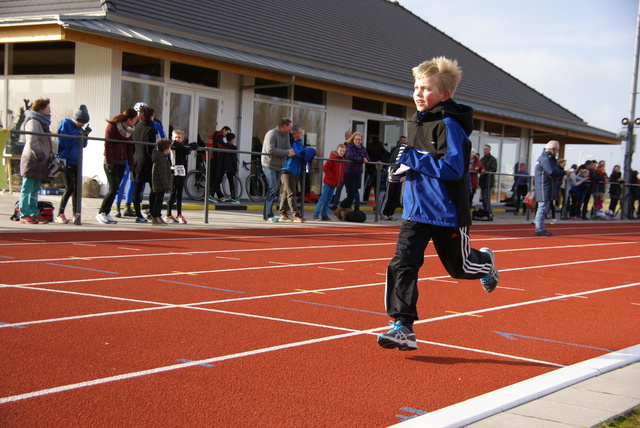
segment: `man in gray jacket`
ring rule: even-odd
[[[565,176],[565,170],[557,164],[556,156],[559,152],[560,146],[557,140],[552,140],[547,143],[545,148],[536,163],[534,178],[537,209],[535,219],[535,235],[547,237],[553,235],[545,229],[545,215],[549,210],[552,202],[557,199],[559,178]]]
[[[265,136],[263,143],[261,161],[268,187],[263,212],[263,220],[270,222],[277,222],[278,218],[274,216],[273,209],[273,204],[278,193],[282,169],[285,164],[285,158],[294,156],[294,151],[291,147],[290,140],[290,133],[292,126],[292,121],[287,118],[282,118],[277,127],[268,131]]]

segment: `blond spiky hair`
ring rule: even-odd
[[[458,65],[457,60],[451,60],[443,56],[440,56],[424,62],[420,64],[412,69],[414,79],[417,80],[427,77],[433,76],[437,77],[438,87],[442,93],[450,90],[451,96],[453,96],[462,77],[462,70]]]

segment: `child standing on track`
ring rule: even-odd
[[[331,221],[330,217],[328,216],[329,206],[334,194],[336,188],[342,185],[344,174],[344,162],[338,162],[330,160],[324,163],[323,168],[324,175],[322,193],[314,211],[314,220],[320,219],[326,221]],[[340,143],[337,147],[335,151],[330,153],[330,159],[344,159],[346,148],[345,144]]]
[[[407,145],[401,147],[389,174],[389,181],[399,181],[402,175],[406,176],[406,187],[403,198],[403,222],[398,235],[395,255],[388,264],[385,299],[387,314],[395,320],[390,331],[378,335],[377,340],[381,347],[391,349],[396,348],[403,351],[418,349],[413,324],[418,318],[417,308],[418,292],[418,272],[424,261],[424,254],[428,243],[432,240],[441,262],[451,277],[462,279],[480,279],[485,292],[492,292],[498,284],[499,274],[494,264],[494,254],[488,247],[477,250],[470,247],[468,231],[471,223],[470,210],[466,183],[471,147],[468,137],[473,130],[472,108],[458,104],[451,98],[461,78],[462,73],[456,61],[439,56],[412,69],[415,81],[413,98],[418,110],[409,121]]]
[[[192,149],[197,149],[197,142],[190,145],[184,144],[184,132],[181,130],[173,130],[172,135],[172,142],[170,148],[173,167],[173,187],[167,203],[167,214],[164,220],[167,223],[179,223],[186,224],[187,222],[182,214],[182,198],[187,165],[189,155]],[[172,216],[172,204],[176,204],[177,217]]]

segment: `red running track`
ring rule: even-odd
[[[388,329],[383,299],[386,264],[393,254],[397,227],[311,228],[187,231],[16,233],[0,233],[0,426],[20,427],[205,426],[349,426],[384,427],[566,366],[640,343],[640,273],[640,224],[602,223],[556,225],[553,238],[532,237],[532,227],[520,225],[485,225],[472,227],[472,246],[493,248],[501,277],[497,291],[486,295],[479,282],[449,279],[430,245],[421,274],[419,309],[421,320],[414,324],[420,348],[413,353],[378,348],[375,335]]]

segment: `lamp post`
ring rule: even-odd
[[[630,110],[628,118],[622,119],[622,124],[627,126],[627,136],[626,149],[624,159],[624,179],[629,182],[631,175],[631,171],[632,159],[635,148],[634,127],[634,123],[640,126],[640,117],[634,120],[635,114],[635,100],[637,92],[638,66],[640,43],[640,2],[639,0],[637,19],[636,39],[634,53],[632,80],[630,103]],[[624,186],[623,196],[622,217],[630,218],[632,206],[625,202],[630,191],[629,186]]]

